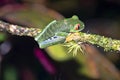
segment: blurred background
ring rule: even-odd
[[[53,46],[43,50],[44,49],[39,49],[39,47],[37,43],[32,37],[26,36],[18,36],[10,34],[7,32],[2,32],[1,30],[0,35],[0,80],[120,80],[120,56],[119,52],[105,52],[103,48],[99,47],[96,48],[92,46],[90,47],[85,46],[88,53],[89,54],[84,54],[80,53],[75,56],[74,57],[72,53],[68,54],[68,51],[66,47],[64,47],[60,44]],[[78,15],[81,21],[82,20],[85,24],[85,28],[83,32],[102,35],[116,39],[120,39],[120,0],[0,0],[0,20],[14,24],[20,25],[24,27],[34,27],[43,29],[44,27],[54,19],[59,20],[63,19],[65,17],[70,17],[73,15]]]

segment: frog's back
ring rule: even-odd
[[[62,31],[69,32],[70,28],[68,28],[69,26],[68,27],[66,22],[65,24],[65,20],[61,20],[59,21],[54,21],[47,26],[46,27],[39,35],[39,37],[38,35],[36,39],[40,42],[41,42],[50,38],[56,35],[55,34],[55,33],[60,32],[64,32]]]
[[[84,27],[83,22],[79,20],[80,19],[76,16],[71,17],[73,18],[69,18],[62,20],[58,21],[54,21],[47,25],[46,27],[35,39],[40,42],[44,41],[51,38],[51,37],[56,36],[54,35],[58,32],[64,32],[69,33],[71,29],[74,29],[74,26],[79,23],[81,26],[80,30],[82,30]]]

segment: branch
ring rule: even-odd
[[[3,22],[4,21],[0,21],[0,30],[2,31],[6,31],[14,35],[25,36],[29,36],[33,37],[40,33],[42,31],[40,29],[36,28],[31,28],[23,27],[16,25],[11,24]]]
[[[71,40],[78,41],[79,44],[80,42],[80,44],[84,42],[85,42],[98,45],[99,46],[103,47],[105,51],[120,51],[120,40],[118,40],[106,37],[94,34],[89,34],[81,32],[77,33],[73,33],[67,36],[69,37],[66,38],[66,42],[70,42]]]
[[[105,51],[112,50],[116,51],[120,51],[120,40],[118,40],[102,36],[94,34],[89,34],[81,32],[77,33],[69,33],[71,34],[66,37],[66,41],[64,42],[69,42],[73,40],[75,41],[79,41],[80,43],[85,42],[92,43],[90,44],[95,44],[104,48]],[[24,36],[29,36],[34,37],[40,33],[41,31],[41,29],[35,28],[29,28],[23,27],[16,25],[11,24],[3,22],[4,21],[0,21],[0,30],[5,31],[9,31],[7,32],[11,33],[15,35]]]

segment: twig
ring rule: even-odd
[[[29,36],[33,37],[37,35],[37,34],[41,32],[41,30],[37,28],[31,28],[23,27],[16,25],[11,24],[3,22],[4,21],[0,21],[0,30],[3,31],[7,31],[12,34],[14,35],[25,36]]]
[[[108,51],[113,50],[117,51],[115,50],[120,51],[120,40],[118,40],[106,37],[94,34],[89,34],[80,32],[79,35],[80,33],[81,39],[79,40],[82,40],[86,42],[88,42],[92,44],[96,44],[104,48],[105,52],[106,51],[110,50]]]
[[[120,40],[118,40],[106,37],[94,34],[89,34],[81,32],[77,33],[73,33],[67,36],[69,37],[66,38],[66,42],[70,42],[72,40],[82,43],[85,42],[98,45],[99,46],[103,47],[105,51],[120,51]]]
[[[103,47],[105,51],[112,50],[116,51],[120,51],[120,40],[116,40],[116,39],[109,38],[102,36],[94,34],[89,34],[81,32],[77,33],[70,33],[72,34],[67,36],[69,37],[66,37],[66,42],[68,42],[72,40],[77,41],[81,42],[79,43],[83,42],[87,42],[93,44],[97,44],[99,46]],[[11,33],[15,35],[24,36],[29,36],[34,37],[38,35],[41,31],[41,29],[35,28],[29,28],[23,27],[16,25],[11,24],[3,22],[4,21],[0,21],[0,29],[3,31],[9,31],[7,32]]]

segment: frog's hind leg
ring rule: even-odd
[[[54,36],[40,43],[39,44],[40,48],[45,48],[56,44],[63,43],[64,43],[65,39],[65,37],[61,36]]]

